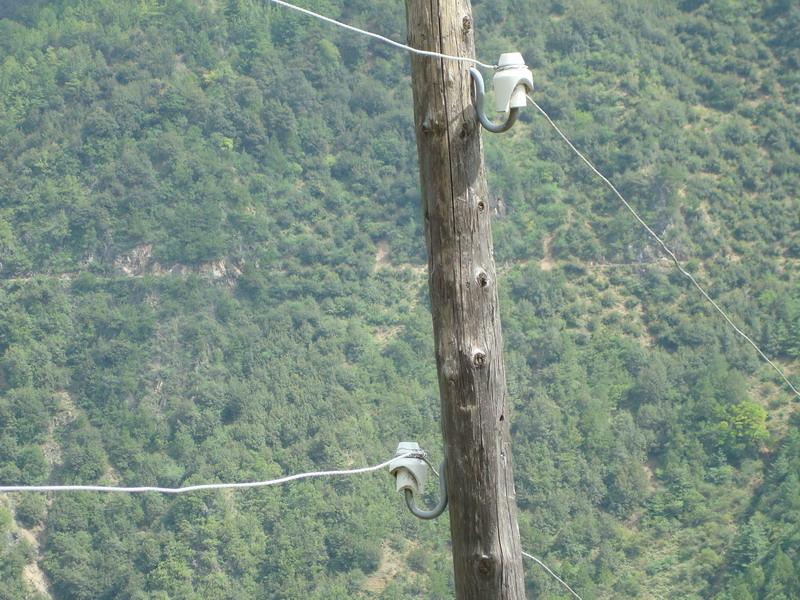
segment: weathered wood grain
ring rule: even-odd
[[[522,600],[525,595],[512,468],[506,386],[490,216],[480,131],[471,100],[471,83],[467,64],[413,55],[412,62],[414,109],[426,237],[429,254],[429,279],[446,456],[456,593],[458,600]],[[422,49],[463,56],[475,56],[470,0],[406,0],[409,45]]]

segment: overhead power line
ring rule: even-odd
[[[522,554],[523,556],[532,560],[539,564],[542,567],[554,578],[564,586],[573,596],[579,600],[583,599],[565,582],[557,575],[543,562],[538,558],[528,553],[523,551]]]
[[[481,62],[476,59],[444,54],[436,52],[418,49],[401,43],[381,35],[358,28],[312,11],[281,0],[268,0],[279,5],[299,12],[337,26],[383,42],[390,45],[418,55],[426,56],[475,64],[487,69],[496,69],[498,65],[493,65]]]
[[[389,465],[392,460],[414,454],[410,453],[383,462],[377,465],[354,469],[340,470],[316,471],[292,475],[270,480],[249,482],[231,483],[202,484],[176,488],[143,486],[128,487],[89,485],[23,485],[0,486],[0,492],[54,492],[85,491],[111,493],[139,493],[152,492],[168,494],[180,494],[199,491],[226,489],[243,489],[273,486],[287,483],[293,481],[312,478],[357,475],[377,471]]]
[[[621,201],[627,209],[649,234],[659,245],[663,251],[672,261],[681,274],[685,276],[702,295],[737,333],[751,345],[768,365],[774,369],[796,396],[800,397],[800,393],[784,373],[760,348],[752,339],[735,324],[729,316],[710,296],[691,274],[681,264],[675,254],[649,225],[645,222],[611,182],[608,178],[603,175],[572,143],[541,106],[536,103],[531,97],[527,96],[529,101],[535,106],[553,128],[572,150],[614,193]]]
[[[249,482],[205,484],[201,484],[176,488],[145,486],[130,487],[87,485],[22,485],[0,486],[0,493],[23,492],[73,492],[77,491],[111,493],[126,493],[130,494],[151,492],[177,495],[191,492],[226,489],[244,489],[265,487],[283,484],[298,480],[311,478],[358,475],[378,471],[389,465],[393,461],[411,456],[417,456],[417,453],[410,452],[400,455],[376,465],[354,469],[338,470],[315,471],[297,474],[269,480]],[[581,600],[577,593],[537,557],[522,551],[522,555],[535,561],[557,580],[577,598]]]
[[[682,265],[674,253],[650,226],[645,222],[611,182],[579,151],[539,104],[527,95],[529,100],[573,151],[614,193],[639,223],[659,245],[663,251],[672,261],[681,274],[687,278],[692,284],[723,318],[736,333],[747,341],[761,357],[780,377],[799,399],[800,392],[782,371],[741,328],[736,325],[730,317]],[[496,69],[498,65],[490,65],[468,57],[462,57],[421,50],[395,41],[378,34],[349,25],[307,9],[296,6],[283,0],[268,0],[274,3],[346,29],[378,40],[393,46],[416,54],[470,63],[489,69]]]

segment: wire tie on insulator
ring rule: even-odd
[[[416,505],[415,496],[421,496],[428,478],[428,469],[435,471],[430,465],[425,452],[416,442],[401,442],[396,451],[395,458],[389,464],[389,470],[396,480],[396,490],[404,494],[407,506],[412,514],[421,519],[429,520],[437,518],[443,513],[447,505],[447,492],[446,479],[444,475],[445,461],[443,460],[440,467],[439,482],[439,489],[440,493],[438,503],[431,510],[421,509]]]

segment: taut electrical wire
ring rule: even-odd
[[[302,13],[337,26],[383,42],[390,45],[419,55],[440,58],[473,64],[475,64],[487,69],[496,69],[498,65],[492,65],[484,63],[472,58],[449,55],[431,51],[427,51],[415,48],[395,41],[389,38],[352,26],[315,12],[295,5],[282,0],[268,0],[279,5]]]
[[[573,596],[579,600],[583,599],[565,582],[557,575],[545,564],[541,560],[534,556],[528,553],[523,551],[522,554],[523,556],[533,560],[546,570],[549,574],[564,586]]]
[[[645,222],[611,182],[578,150],[544,110],[528,95],[529,100],[573,151],[615,194],[634,217],[659,245],[665,254],[667,254],[681,274],[688,278],[693,285],[727,322],[735,332],[745,339],[757,352],[765,362],[773,368],[799,399],[800,393],[783,372],[759,347],[755,342],[734,323],[728,315],[710,296],[691,274],[682,266],[674,253],[649,225]]]
[[[321,477],[356,475],[377,471],[389,465],[392,460],[412,455],[412,452],[407,454],[398,456],[374,466],[353,469],[341,470],[317,471],[292,475],[270,480],[238,483],[228,483],[202,484],[176,488],[142,486],[134,487],[126,487],[87,485],[70,485],[0,486],[0,492],[51,492],[86,491],[112,493],[137,493],[154,492],[168,494],[179,494],[207,490],[257,488],[284,484],[296,480]]]

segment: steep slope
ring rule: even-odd
[[[304,470],[366,464],[386,458],[400,439],[416,439],[439,455],[438,403],[425,282],[407,58],[401,53],[285,10],[248,0],[0,2],[0,482],[102,482],[170,485],[263,478]],[[643,232],[532,111],[507,135],[485,137],[496,232],[523,546],[549,563],[586,598],[688,598],[791,597],[797,588],[787,487],[799,465],[790,423],[798,401],[660,256]],[[800,369],[800,114],[800,20],[792,2],[475,1],[478,50],[485,59],[517,47],[534,67],[538,101],[615,182],[711,292],[796,379]],[[447,520],[421,524],[408,516],[385,475],[299,484],[278,489],[181,497],[13,496],[0,512],[2,595],[23,598],[33,591],[24,569],[41,568],[52,598],[451,598]],[[313,8],[402,41],[406,35],[401,4],[326,0]],[[534,597],[561,598],[557,584],[531,563],[527,582]],[[15,533],[21,525],[38,534],[38,550]]]

